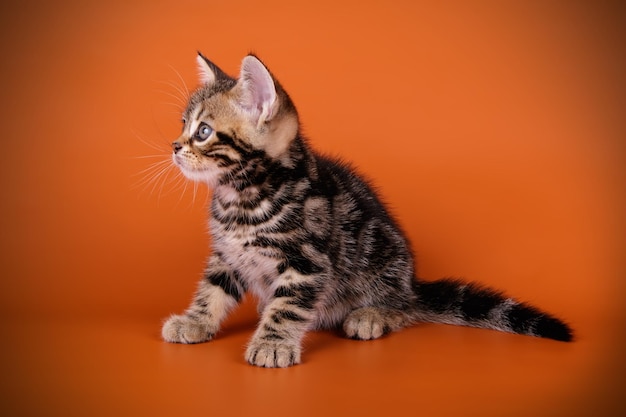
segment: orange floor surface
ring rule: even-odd
[[[79,1],[39,2],[33,0],[0,5],[2,110],[0,114],[3,149],[1,159],[0,416],[337,416],[626,416],[626,100],[625,7],[619,2],[549,1],[251,1],[101,2]],[[316,149],[352,161],[378,188],[410,238],[424,279],[456,276],[495,287],[565,318],[575,329],[576,341],[570,344],[474,329],[424,323],[369,343],[346,340],[337,332],[313,332],[306,337],[303,363],[290,369],[259,369],[246,364],[242,355],[258,318],[252,297],[236,310],[213,342],[189,346],[166,344],[159,339],[162,319],[187,307],[208,255],[205,210],[210,191],[184,181],[168,163],[170,142],[178,136],[183,95],[196,85],[195,51],[199,50],[234,76],[245,53],[256,51],[286,88],[298,107],[305,134]]]

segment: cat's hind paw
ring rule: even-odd
[[[300,347],[283,341],[255,341],[253,340],[248,347],[245,357],[248,363],[256,366],[270,368],[280,367],[281,368],[288,367],[300,363],[301,351]]]
[[[402,313],[385,309],[381,309],[374,307],[364,307],[353,311],[347,316],[343,324],[344,331],[347,337],[359,340],[369,340],[376,339],[391,331],[397,330],[406,325],[407,320]]]
[[[164,340],[171,343],[178,343],[189,344],[205,342],[211,340],[214,335],[214,331],[211,331],[208,324],[199,321],[185,315],[172,315],[163,325],[161,334]]]

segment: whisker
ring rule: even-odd
[[[163,102],[161,103],[170,107],[174,107],[175,109],[176,110],[171,110],[171,109],[166,112],[169,114],[177,114],[180,116],[181,113],[183,112],[184,108],[181,104],[169,102]]]
[[[142,187],[144,190],[152,184],[152,193],[160,178],[168,172],[172,168],[170,164],[165,164],[163,160],[162,162],[156,163],[134,175],[142,175],[142,177],[136,181],[136,183],[131,187],[136,188]]]
[[[130,156],[130,158],[135,159],[139,159],[158,158],[162,158],[166,156],[167,155],[161,154],[156,154],[152,155],[148,155],[134,156]],[[164,160],[163,162],[165,162]]]
[[[169,136],[164,134],[160,127],[156,117],[155,116],[154,109],[151,113],[151,115],[152,119],[161,138],[165,138]],[[163,146],[167,146],[168,154],[171,149],[171,142],[166,139],[162,139],[163,141]],[[176,113],[179,115],[180,117],[180,113]]]
[[[163,152],[164,155],[169,154],[171,147],[169,143],[162,139],[164,141],[159,145],[147,139],[136,130],[131,130],[134,135],[140,142],[158,152]],[[158,131],[162,138],[164,137],[161,131]],[[155,118],[153,113],[152,117]]]
[[[134,174],[130,174],[133,176],[146,175],[151,175],[156,172],[161,170],[162,169],[167,167],[167,161],[162,160],[164,161],[159,161],[151,163],[150,165]]]
[[[169,65],[170,69],[176,74],[181,82],[184,89],[184,91],[182,91],[183,95],[187,100],[188,101],[190,97],[190,91],[184,79],[181,75],[179,71],[178,71],[171,65]]]
[[[184,181],[184,186],[182,192],[181,192],[178,200],[176,204],[178,206],[181,202],[186,192],[189,182],[190,181]]]
[[[196,198],[198,187],[198,183],[195,181],[194,180],[193,187],[193,191],[192,206],[195,205]]]
[[[163,189],[162,188],[165,184],[169,175],[171,172],[171,166],[166,166],[160,171],[155,175],[155,181],[153,186],[151,190],[151,194],[154,193],[154,192],[156,188],[159,183],[161,184],[161,190]],[[160,197],[160,192],[159,195]]]
[[[168,170],[166,174],[161,177],[162,181],[161,180],[159,190],[157,196],[157,201],[160,201],[162,196],[163,196],[163,190],[166,184],[168,183],[169,175],[171,171]],[[167,194],[168,193],[164,194],[167,195]]]
[[[159,83],[171,88],[175,91],[176,94],[171,93],[166,90],[157,90],[163,93],[165,93],[171,96],[176,98],[176,99],[184,104],[188,101],[188,99],[187,92],[181,88],[181,87],[174,83],[169,81],[159,81]]]
[[[155,90],[160,93],[168,96],[175,99],[179,104],[181,108],[181,111],[186,105],[187,101],[179,96],[170,92],[163,90]]]
[[[141,170],[136,173],[132,174],[134,176],[140,175],[149,171],[154,171],[166,166],[170,164],[171,161],[167,160],[162,160],[160,161],[154,162],[152,163],[147,167]]]

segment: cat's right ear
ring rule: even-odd
[[[199,52],[198,51],[197,61],[200,79],[201,83],[209,85],[213,85],[218,79],[223,78],[229,78],[226,74],[214,64]]]

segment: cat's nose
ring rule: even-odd
[[[174,153],[178,153],[183,147],[184,146],[177,141],[176,141],[172,143],[172,148]]]

